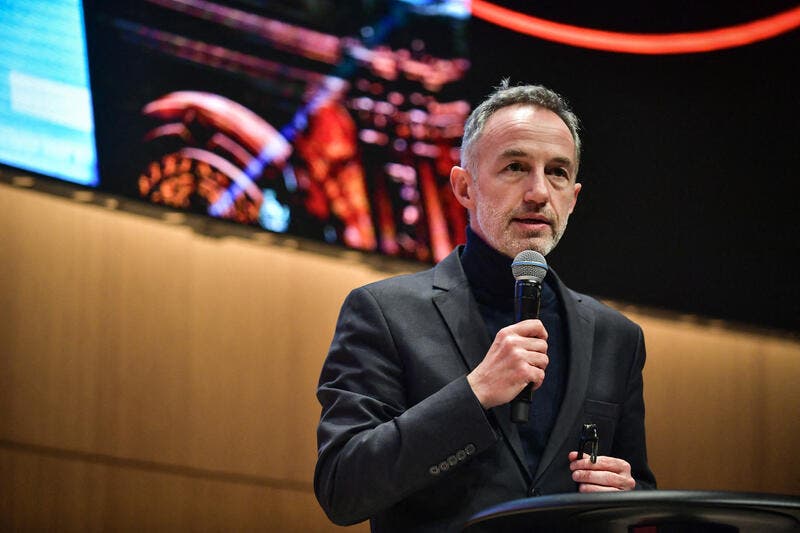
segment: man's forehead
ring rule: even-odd
[[[489,117],[483,130],[496,129],[503,129],[511,127],[531,128],[563,134],[571,140],[572,135],[567,125],[559,115],[549,109],[533,105],[516,104],[499,109],[493,115]]]
[[[511,153],[515,150],[527,152],[525,145],[527,141],[534,141],[547,144],[557,149],[567,150],[570,154],[574,154],[575,148],[575,143],[571,133],[565,122],[554,112],[545,108],[529,105],[516,105],[502,108],[490,117],[485,126],[481,141],[493,144],[499,143],[502,153]]]

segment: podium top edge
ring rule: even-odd
[[[767,493],[687,490],[642,490],[621,492],[584,494],[580,493],[570,493],[549,495],[513,500],[493,506],[473,515],[465,524],[469,525],[495,516],[560,509],[590,510],[594,508],[606,508],[618,506],[645,507],[649,505],[663,505],[670,504],[690,506],[740,507],[758,509],[791,510],[800,510],[800,496]]]

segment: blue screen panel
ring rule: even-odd
[[[98,178],[93,120],[81,2],[77,0],[4,0],[0,6],[0,84],[0,163],[88,186],[98,186]]]

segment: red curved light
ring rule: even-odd
[[[528,15],[481,0],[472,0],[472,15],[492,23],[522,33],[543,39],[573,46],[606,51],[640,54],[674,54],[706,52],[740,46],[771,38],[794,29],[800,27],[800,6],[758,20],[717,29],[694,32],[650,34],[605,31],[553,22]]]

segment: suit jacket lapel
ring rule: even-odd
[[[433,302],[439,311],[450,331],[451,335],[459,350],[469,371],[475,368],[482,360],[490,344],[484,323],[461,265],[459,257],[460,247],[450,254],[437,265],[434,270],[433,295]]]
[[[433,302],[443,318],[461,354],[469,372],[473,370],[483,359],[491,344],[484,321],[462,268],[459,257],[461,246],[439,263],[434,269]],[[489,410],[506,440],[510,445],[522,470],[530,480],[530,474],[525,466],[524,454],[517,429],[510,420],[510,405],[502,405]]]
[[[536,483],[557,456],[565,441],[572,435],[584,403],[588,382],[593,348],[594,326],[594,317],[581,302],[581,298],[570,291],[566,287],[556,276],[558,294],[563,303],[566,321],[569,354],[568,359],[569,369],[566,390],[555,425],[546,446],[534,477]],[[555,275],[551,270],[550,275]]]

